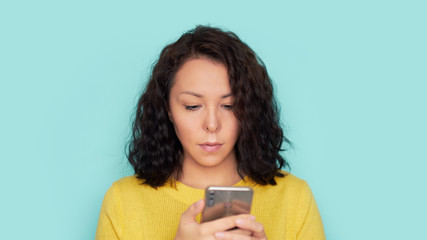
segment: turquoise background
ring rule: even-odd
[[[2,239],[93,239],[103,196],[113,181],[132,172],[123,156],[134,106],[153,64],[163,47],[197,24],[209,24],[234,31],[257,52],[264,61],[274,82],[288,136],[296,145],[287,155],[292,167],[292,173],[308,181],[314,193],[322,215],[328,239],[427,239],[426,230],[427,198],[425,169],[427,165],[426,143],[427,129],[426,97],[427,83],[427,5],[425,1],[366,1],[249,1],[42,1],[1,1],[0,6],[0,161],[0,181],[1,187],[0,222]]]

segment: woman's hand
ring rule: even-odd
[[[216,232],[214,237],[218,240],[267,240],[266,234],[265,234],[263,225],[260,223],[256,221],[254,216],[251,216],[247,218],[239,218],[235,219],[236,226],[239,228],[238,230],[252,233],[249,235],[244,235],[237,233],[233,231],[228,231]]]
[[[256,236],[252,228],[252,222],[256,223],[253,216],[245,214],[227,217],[199,224],[196,220],[196,216],[202,212],[204,205],[204,200],[199,200],[199,201],[191,205],[181,216],[175,240],[191,240],[195,239],[202,240],[229,239],[252,239],[250,235]],[[240,225],[246,228],[244,228],[227,231],[228,229],[232,229]],[[264,239],[262,238],[254,238],[257,239]],[[229,236],[233,237],[235,238],[229,238]]]

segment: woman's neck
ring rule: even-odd
[[[209,186],[215,185],[218,186],[231,186],[237,183],[242,179],[237,172],[237,167],[235,163],[233,166],[219,166],[214,168],[210,167],[195,166],[191,166],[184,164],[182,174],[178,180],[182,183],[193,188],[204,189]]]

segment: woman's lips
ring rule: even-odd
[[[222,146],[222,144],[216,143],[204,143],[199,145],[204,151],[209,152],[215,152],[219,150]]]

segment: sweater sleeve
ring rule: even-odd
[[[101,209],[96,232],[95,240],[116,240],[121,239],[123,222],[122,219],[122,213],[120,204],[120,200],[116,191],[114,183],[110,188],[105,194]]]
[[[297,239],[300,240],[325,240],[325,235],[322,222],[318,208],[313,195],[307,183],[304,181],[304,186],[301,192],[298,209],[299,214],[297,222]]]

